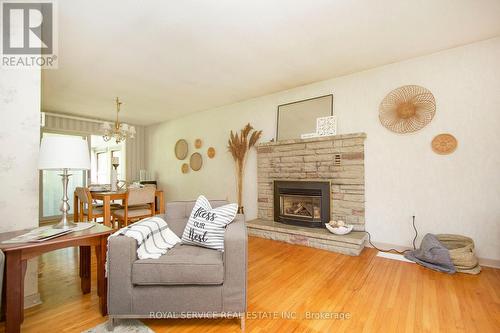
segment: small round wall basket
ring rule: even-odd
[[[203,164],[203,162],[202,155],[196,152],[197,153],[193,153],[190,158],[190,166],[193,171],[199,171],[201,168]]]
[[[215,148],[213,147],[209,147],[207,151],[207,154],[210,159],[214,158],[216,153]]]
[[[434,152],[441,155],[445,155],[453,153],[456,149],[458,144],[457,139],[452,135],[447,133],[443,133],[436,136],[432,141],[431,145]]]
[[[196,139],[194,143],[196,149],[200,149],[202,146],[202,140],[200,139]]]
[[[187,157],[188,153],[189,150],[187,141],[183,139],[181,139],[176,142],[174,152],[175,150],[175,155],[178,160],[183,160]]]
[[[390,92],[382,101],[379,108],[379,119],[383,126],[392,131],[401,134],[414,132],[421,129],[431,122],[435,114],[436,109],[434,96],[429,90],[423,87],[415,85],[407,85],[398,88]]]

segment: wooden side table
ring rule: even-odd
[[[79,246],[79,258],[80,268],[79,273],[81,280],[81,289],[84,294],[89,293],[91,289],[91,246],[95,247],[97,259],[97,288],[100,311],[103,316],[107,315],[107,283],[105,273],[105,269],[107,245],[107,238],[114,230],[103,225],[96,225],[92,228],[82,231],[72,233],[40,243],[1,244],[1,242],[28,232],[30,230],[24,230],[0,234],[0,248],[5,254],[4,294],[3,300],[5,315],[5,333],[15,333],[20,332],[20,327],[24,317],[23,303],[24,299],[24,277],[26,270],[27,260],[47,252],[63,248]]]

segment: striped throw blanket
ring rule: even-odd
[[[121,229],[114,233],[109,237],[115,237],[120,235],[134,238],[138,243],[137,254],[139,259],[157,259],[177,244],[181,242],[180,238],[176,234],[170,230],[166,221],[159,217],[150,217],[137,222]]]

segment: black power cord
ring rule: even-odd
[[[403,254],[408,251],[410,251],[411,250],[399,251],[393,248],[386,250],[380,249],[374,245],[371,241],[371,234],[367,231],[364,232],[368,235],[368,241],[371,246],[377,250],[381,252],[394,252],[399,254]],[[416,247],[416,240],[418,236],[418,232],[415,225],[415,215],[413,215],[412,218],[412,222],[413,228],[415,232],[415,235],[413,239],[413,248],[415,251]]]

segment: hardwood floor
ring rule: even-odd
[[[449,275],[428,270],[417,265],[376,257],[376,250],[366,248],[360,257],[351,257],[320,250],[251,237],[249,241],[248,316],[246,322],[247,332],[483,332],[500,332],[500,270],[487,268],[478,276],[462,274]],[[92,291],[90,295],[80,295],[76,249],[64,249],[41,256],[40,262],[40,290],[44,303],[26,311],[22,332],[80,332],[107,320],[99,315],[95,278],[95,256],[93,255],[93,270]],[[156,332],[239,332],[239,321],[235,319],[164,319],[144,321]],[[349,318],[330,318],[343,313]]]

